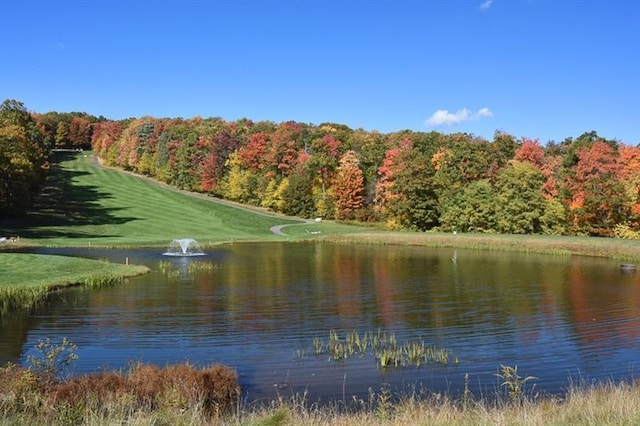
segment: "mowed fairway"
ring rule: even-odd
[[[36,210],[25,219],[4,224],[2,231],[12,235],[19,235],[22,242],[48,246],[100,246],[105,247],[128,246],[166,246],[173,238],[194,238],[204,246],[222,242],[260,240],[280,240],[287,238],[271,233],[270,227],[281,224],[296,223],[300,221],[227,205],[204,196],[184,194],[153,181],[99,166],[91,153],[58,153],[50,179],[42,196],[38,201]]]

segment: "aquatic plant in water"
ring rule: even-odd
[[[330,330],[327,342],[315,335],[312,340],[313,353],[316,357],[327,356],[330,361],[342,362],[354,357],[363,357],[369,355],[374,357],[379,368],[385,369],[389,367],[399,368],[404,367],[419,367],[426,364],[440,364],[445,365],[450,362],[451,355],[446,349],[438,348],[421,340],[410,340],[402,344],[399,343],[395,334],[382,331],[360,333],[354,330],[345,333],[344,337],[334,330]],[[298,350],[296,355],[298,359],[305,358],[307,351],[303,350]],[[458,364],[458,358],[453,355],[453,363]]]
[[[182,265],[176,265],[175,263],[168,261],[162,261],[158,263],[158,270],[164,275],[170,278],[175,278],[183,275],[188,276],[202,272],[212,271],[218,267],[215,263],[204,261],[190,261],[186,266]]]

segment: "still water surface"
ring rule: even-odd
[[[18,313],[0,323],[0,362],[24,361],[39,339],[67,337],[79,347],[74,373],[126,367],[132,360],[163,364],[187,361],[200,365],[223,363],[236,369],[248,401],[306,392],[310,399],[347,399],[365,397],[370,388],[376,392],[384,386],[396,391],[420,389],[460,393],[467,373],[474,394],[492,394],[499,386],[498,369],[501,364],[518,367],[520,374],[535,376],[535,390],[560,393],[571,381],[616,380],[635,378],[640,358],[640,273],[624,273],[616,261],[579,257],[559,257],[467,250],[319,244],[315,243],[234,244],[214,249],[197,258],[162,257],[163,250],[98,250],[38,249],[38,253],[64,254],[147,264],[153,272],[115,287],[95,290],[68,289],[53,297],[47,306],[30,313]],[[455,365],[380,370],[373,357],[355,358],[339,364],[313,355],[312,338],[327,338],[331,330],[346,332],[356,329],[360,332],[382,330],[395,333],[400,342],[420,339],[452,352],[460,361]],[[197,270],[188,266],[193,262],[204,262],[208,266]]]

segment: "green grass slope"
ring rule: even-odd
[[[106,247],[129,246],[166,246],[173,238],[194,238],[205,246],[222,242],[258,240],[281,240],[286,237],[276,235],[269,230],[274,225],[301,223],[301,221],[249,209],[217,201],[205,196],[180,192],[153,181],[98,165],[91,153],[63,153],[58,153],[49,181],[33,212],[25,219],[4,224],[2,231],[8,235],[18,235],[24,243],[49,246],[99,246]]]

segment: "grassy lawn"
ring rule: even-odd
[[[148,268],[143,266],[135,265],[113,264],[102,261],[61,256],[42,255],[18,253],[1,253],[0,258],[0,317],[13,310],[28,308],[33,306],[44,300],[49,292],[58,288],[71,285],[98,286],[109,285],[120,282],[126,277],[138,275],[148,272]]]
[[[283,240],[282,236],[276,235],[269,230],[274,225],[302,222],[298,220],[213,201],[210,197],[185,194],[149,180],[96,165],[90,153],[58,153],[59,158],[43,195],[38,201],[35,211],[23,220],[4,223],[0,231],[7,235],[19,235],[22,243],[49,246],[100,246],[104,247],[129,246],[166,246],[173,238],[194,238],[203,246],[232,241],[267,240]]]
[[[147,267],[111,263],[102,261],[72,257],[16,253],[3,253],[0,257],[0,287],[19,287],[23,288],[44,286],[76,284],[86,282],[88,278],[112,275],[117,276],[130,276],[139,274],[147,271]]]

